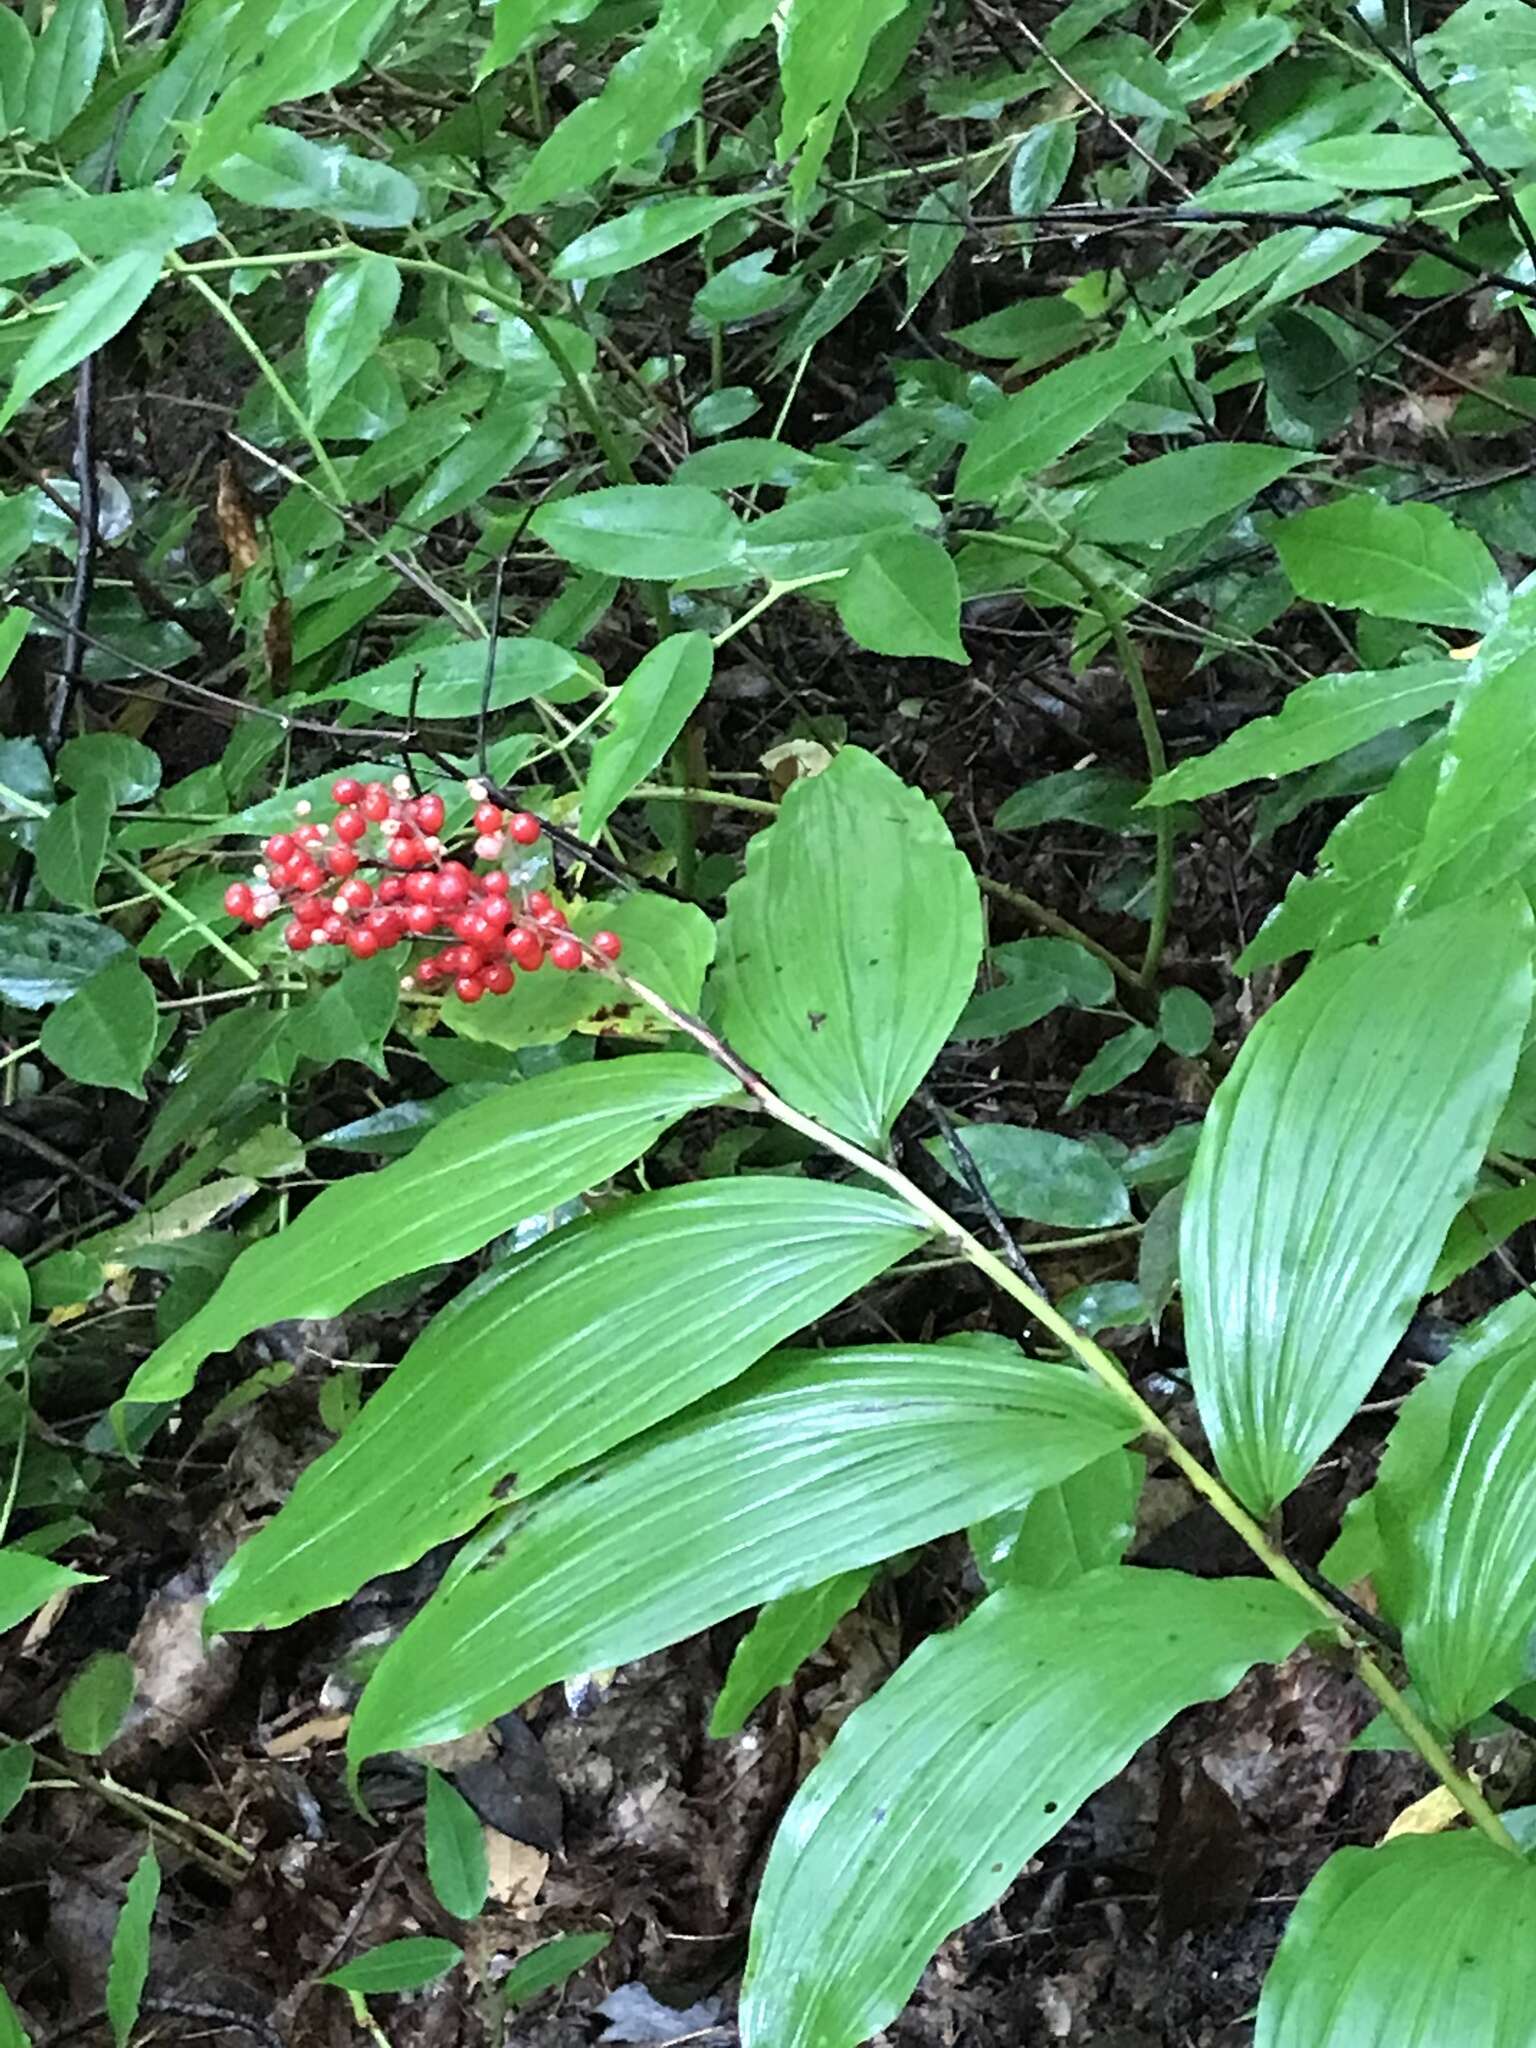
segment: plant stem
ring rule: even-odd
[[[790,1105],[713,1029],[630,975],[589,953],[588,961],[690,1039],[735,1078],[762,1111],[884,1186],[1059,1342],[1084,1367],[1132,1411],[1144,1433],[1278,1581],[1317,1614],[1352,1657],[1364,1683],[1471,1820],[1496,1845],[1518,1855],[1514,1840],[1479,1789],[1457,1768],[1441,1744],[1356,1638],[1346,1617],[1299,1573],[1266,1531],[1189,1449],[1138,1391],[1113,1355],[1074,1327],[1055,1306],[896,1167]]]

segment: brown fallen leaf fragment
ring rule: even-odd
[[[345,1713],[313,1717],[270,1738],[264,1746],[266,1755],[271,1759],[280,1760],[304,1753],[316,1746],[338,1742],[344,1738],[350,1726],[352,1715]]]
[[[486,1847],[490,1897],[513,1911],[525,1909],[534,1903],[548,1873],[551,1857],[545,1852],[518,1841],[487,1825],[484,1830]]]
[[[172,1578],[151,1597],[127,1649],[136,1674],[135,1692],[121,1730],[105,1754],[109,1767],[118,1768],[156,1750],[167,1748],[210,1723],[233,1692],[241,1660],[241,1646],[235,1639],[218,1634],[205,1639],[203,1625],[207,1604],[207,1577],[195,1567]]]
[[[251,505],[233,463],[226,459],[218,464],[215,503],[215,518],[228,561],[231,590],[237,592],[246,574],[256,566],[261,557],[261,546]]]

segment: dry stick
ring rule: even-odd
[[[763,1112],[884,1186],[1023,1309],[1133,1412],[1142,1430],[1275,1578],[1326,1621],[1340,1645],[1348,1651],[1363,1683],[1479,1829],[1500,1848],[1520,1854],[1508,1830],[1477,1785],[1457,1767],[1443,1745],[1350,1630],[1346,1617],[1300,1573],[1259,1523],[1189,1449],[1133,1385],[1116,1358],[1073,1326],[1049,1301],[893,1165],[792,1107],[713,1029],[583,945],[586,962],[667,1021],[734,1077]]]
[[[197,2021],[221,2030],[235,2030],[248,2034],[261,2043],[263,2048],[286,2048],[282,2035],[267,2021],[231,2007],[190,1999],[147,1997],[140,2000],[139,2011],[149,2016],[180,2018]],[[110,2020],[105,2007],[65,2023],[39,2038],[38,2048],[59,2048],[96,2030]]]
[[[75,397],[74,470],[79,499],[76,509],[76,559],[61,668],[50,707],[43,747],[50,764],[63,741],[81,678],[85,652],[82,632],[94,590],[99,528],[99,484],[95,456],[94,417],[97,357],[90,353],[79,366]]]
[[[960,1178],[985,1217],[1008,1264],[1037,1292],[1043,1292],[1041,1284],[1030,1268],[1021,1247],[1004,1218],[970,1150],[961,1137],[953,1121],[933,1090],[926,1087],[919,1091],[919,1099],[934,1119]]]

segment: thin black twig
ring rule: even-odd
[[[0,1134],[109,1199],[129,1214],[137,1214],[143,1206],[140,1202],[110,1180],[96,1174],[84,1166],[68,1152],[9,1116],[0,1112]]]
[[[1045,1290],[1032,1271],[982,1175],[976,1161],[934,1090],[925,1087],[919,1090],[919,1099],[936,1124],[962,1183],[983,1214],[1005,1260],[1036,1293],[1044,1294]]]
[[[61,665],[49,709],[43,746],[51,764],[65,736],[82,675],[86,647],[82,634],[94,591],[99,529],[100,494],[95,449],[94,413],[97,384],[97,357],[88,354],[79,367],[75,389],[73,466],[78,495],[76,509],[76,556]]]

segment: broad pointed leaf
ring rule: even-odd
[[[1523,903],[1499,897],[1395,927],[1378,946],[1351,948],[1314,963],[1253,1031],[1207,1116],[1181,1217],[1181,1258],[1186,1340],[1201,1416],[1225,1479],[1254,1513],[1266,1514],[1289,1494],[1353,1414],[1411,1316],[1456,1212],[1467,1197],[1512,1076],[1531,1003],[1530,917]]]
[[[316,294],[305,324],[305,353],[307,395],[312,418],[320,419],[334,398],[373,355],[393,319],[401,291],[401,272],[387,257],[369,254],[336,270]]]
[[[1256,2048],[1528,2048],[1532,2038],[1530,1987],[1536,1972],[1536,1869],[1525,1858],[1502,1851],[1477,1832],[1404,1837],[1376,1849],[1344,1848],[1329,1858],[1295,1907],[1264,1987],[1255,2036]]]
[[[241,1253],[213,1298],[140,1366],[124,1397],[133,1402],[173,1401],[190,1389],[202,1360],[275,1319],[337,1315],[366,1292],[427,1266],[467,1256],[530,1215],[555,1207],[630,1163],[687,1111],[725,1099],[735,1084],[703,1061],[690,1055],[660,1055],[550,1073],[454,1114],[428,1133],[410,1156],[358,1183],[344,1182],[321,1193],[287,1229]]]
[[[1446,731],[1441,771],[1401,900],[1422,910],[1457,901],[1522,875],[1536,855],[1536,800],[1531,787],[1536,761],[1536,651],[1481,676],[1459,697]]]
[[[1361,610],[1376,616],[1471,627],[1488,626],[1498,618],[1506,600],[1505,588],[1492,556],[1477,535],[1459,528],[1441,507],[1414,502],[1394,504],[1368,490],[1298,514],[1276,528],[1275,544],[1286,573],[1301,596],[1330,605]]]
[[[226,1568],[214,1588],[216,1627],[276,1626],[346,1597],[367,1579],[410,1562],[490,1513],[500,1487],[526,1495],[728,1381],[767,1351],[923,1242],[926,1232],[903,1204],[840,1184],[764,1178],[705,1182],[642,1197],[574,1225],[492,1272],[435,1319],[341,1441],[306,1473],[289,1504]]]
[[[1109,1567],[1051,1593],[1015,1587],[992,1595],[958,1630],[930,1637],[872,1699],[856,1709],[794,1800],[774,1842],[756,1911],[740,2023],[744,2048],[853,2048],[893,2021],[940,1941],[1000,1899],[1026,1862],[1177,1710],[1228,1692],[1253,1663],[1288,1656],[1314,1622],[1309,1609],[1281,1588],[1250,1581],[1202,1581],[1171,1573]]]
[[[0,1634],[27,1619],[57,1593],[88,1581],[88,1575],[31,1552],[9,1547],[0,1549]]]
[[[1109,543],[1155,543],[1238,509],[1305,459],[1301,454],[1260,444],[1214,442],[1165,454],[1120,472],[1101,485],[1070,516],[1073,531],[1081,540]]]
[[[711,226],[746,207],[759,203],[760,194],[749,192],[723,197],[699,196],[656,200],[633,208],[586,231],[567,244],[550,268],[550,275],[561,280],[605,278],[644,265],[703,234]]]
[[[634,1659],[751,1605],[945,1533],[1036,1485],[1050,1483],[1129,1438],[1137,1422],[1114,1398],[1072,1370],[1026,1359],[1010,1345],[961,1339],[939,1345],[812,1354],[773,1360],[747,1385],[512,1513],[487,1561],[455,1573],[386,1655],[359,1706],[351,1737],[354,1757],[472,1729],[556,1679]]]
[[[8,394],[0,408],[0,428],[9,423],[21,406],[46,384],[65,375],[124,328],[154,288],[161,272],[159,249],[131,249],[94,269],[77,273],[50,302],[51,311],[15,367]]]
[[[125,2048],[136,2023],[149,1971],[152,1923],[162,1878],[152,1842],[145,1849],[129,1883],[113,1934],[106,1990],[106,2009],[116,2048]]]
[[[124,953],[114,959],[46,1019],[41,1036],[42,1052],[70,1078],[94,1086],[111,1087],[143,1099],[143,1075],[156,1042],[158,1018],[154,986],[133,957]]]
[[[484,1825],[459,1791],[436,1769],[428,1769],[425,1843],[428,1874],[434,1893],[445,1910],[459,1919],[475,1919],[485,1904],[488,1888],[488,1861]]]
[[[670,483],[666,485],[617,485],[547,502],[529,519],[529,530],[563,558],[591,571],[650,580],[703,579],[737,580],[744,533],[737,515],[712,493],[696,485]]]
[[[947,1038],[970,994],[981,950],[979,895],[974,876],[935,808],[868,753],[847,747],[824,773],[794,783],[776,823],[751,841],[745,877],[731,889],[713,982],[723,1035],[793,1103],[867,1146],[883,1147],[894,1120]]]

